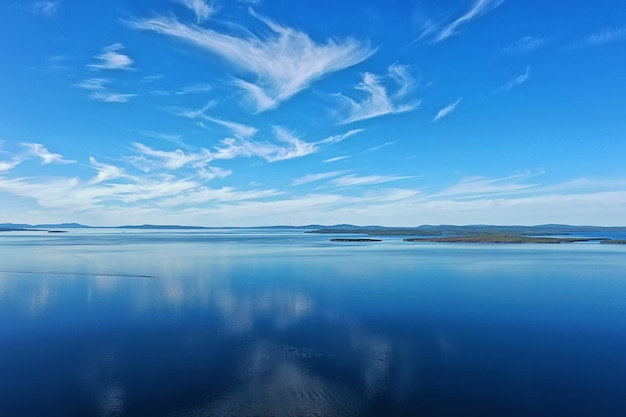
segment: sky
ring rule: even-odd
[[[76,222],[96,226],[136,224],[175,224],[209,226],[240,226],[334,224],[413,226],[425,224],[527,224],[626,225],[626,2],[611,0],[574,0],[567,2],[536,0],[295,1],[279,0],[106,0],[5,0],[0,7],[0,223],[47,223]]]

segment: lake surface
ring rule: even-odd
[[[626,246],[601,244],[525,245],[410,243],[391,237],[375,243],[331,243],[328,235],[305,234],[300,230],[166,230],[72,229],[69,233],[7,232],[0,233],[0,410],[1,416],[569,416],[626,416]]]

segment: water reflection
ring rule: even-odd
[[[53,272],[76,270],[76,275],[18,274],[0,271],[0,373],[6,386],[0,395],[0,414],[5,415],[202,416],[437,415],[580,415],[596,410],[591,404],[606,404],[603,415],[626,409],[618,388],[625,383],[626,360],[624,353],[623,304],[606,302],[608,293],[624,294],[623,267],[609,252],[558,256],[494,250],[486,252],[455,249],[452,256],[432,247],[375,251],[368,247],[321,247],[234,242],[180,242],[139,240],[117,246],[109,236],[106,245],[40,245],[2,246],[5,269],[34,269]],[[158,275],[161,279],[79,275],[84,273]],[[605,264],[601,289],[587,274]],[[562,258],[577,266],[558,276]],[[588,400],[565,398],[583,389]]]

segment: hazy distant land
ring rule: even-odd
[[[148,224],[99,227],[88,226],[76,223],[40,224],[33,225],[27,224],[3,223],[0,227],[0,231],[36,231],[52,233],[63,233],[70,229],[82,228],[125,229],[193,230],[200,229],[268,229],[272,230],[297,229],[302,230],[306,233],[340,235],[363,235],[368,237],[349,237],[345,236],[329,239],[334,242],[373,242],[382,241],[376,237],[388,236],[403,237],[406,242],[482,243],[558,243],[597,242],[605,244],[626,244],[626,240],[616,239],[602,236],[601,234],[626,233],[626,227],[622,226],[609,227],[601,226],[577,226],[557,224],[538,225],[534,226],[456,225],[425,225],[413,227],[358,226],[346,224],[330,226],[317,225],[295,226],[220,227],[173,225],[154,225]],[[580,235],[595,233],[594,237]]]

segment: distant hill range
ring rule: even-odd
[[[0,231],[33,230],[45,231],[52,229],[99,228],[144,229],[179,229],[186,230],[209,229],[299,229],[312,233],[329,234],[357,234],[377,236],[431,236],[499,234],[504,235],[566,235],[578,233],[608,232],[619,233],[626,233],[626,226],[607,227],[603,226],[581,226],[558,224],[549,224],[530,226],[511,225],[507,226],[483,225],[425,225],[414,227],[406,227],[362,226],[343,224],[329,226],[319,225],[291,226],[286,225],[272,226],[242,227],[217,227],[174,225],[155,225],[151,224],[137,225],[128,225],[104,227],[96,227],[75,223],[41,224],[34,224],[0,223]]]

